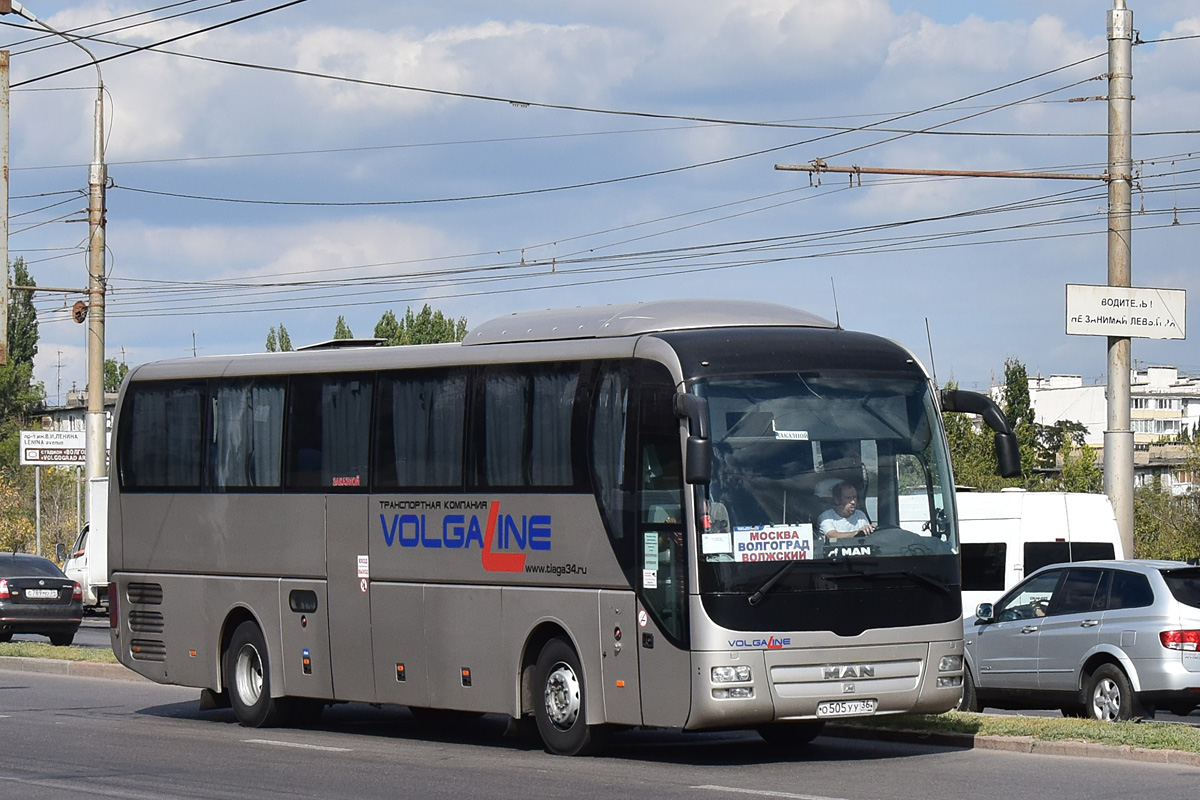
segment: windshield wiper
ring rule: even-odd
[[[868,572],[855,570],[835,575],[823,575],[826,580],[835,581],[846,578],[882,579],[902,577],[909,578],[933,588],[945,594],[950,594],[951,590],[948,586],[923,573],[908,570],[879,572]]]
[[[777,582],[784,577],[799,560],[790,560],[770,578],[755,592],[749,596],[748,601],[751,606],[757,605]]]

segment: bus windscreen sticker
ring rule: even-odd
[[[810,523],[801,524],[743,527],[735,528],[733,535],[733,550],[735,561],[742,562],[804,560],[813,559],[813,529]]]
[[[733,552],[733,540],[732,535],[728,532],[722,533],[704,533],[701,537],[702,552],[707,555],[712,554],[729,554]]]

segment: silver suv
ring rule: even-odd
[[[1185,716],[1200,703],[1200,567],[1176,561],[1115,560],[1050,565],[1033,573],[996,602],[979,604],[975,616],[964,619],[966,666],[961,710],[978,711],[985,706],[1001,708],[1060,708],[1064,715],[1110,720],[1151,716],[1158,707]]]

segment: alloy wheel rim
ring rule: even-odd
[[[559,662],[551,671],[547,678],[545,688],[545,706],[548,718],[557,729],[564,731],[570,729],[578,718],[581,709],[579,680],[573,669],[567,664]]]
[[[1118,719],[1121,699],[1119,689],[1112,679],[1104,679],[1098,685],[1093,697],[1093,705],[1097,719],[1111,721]]]
[[[239,697],[249,706],[256,704],[261,696],[263,681],[262,665],[258,652],[253,646],[246,645],[239,652],[235,668],[235,681]]]

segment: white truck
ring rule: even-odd
[[[973,615],[979,602],[993,602],[1029,573],[1048,564],[1083,560],[1125,558],[1110,499],[1102,494],[1051,492],[1030,492],[1018,489],[1007,489],[996,493],[962,491],[956,492],[961,552],[963,612],[965,616]]]
[[[108,478],[89,479],[87,490],[88,500],[89,520],[84,526],[71,552],[66,554],[63,570],[67,576],[82,586],[84,611],[105,612],[109,604],[108,591],[109,585],[107,532]]]

